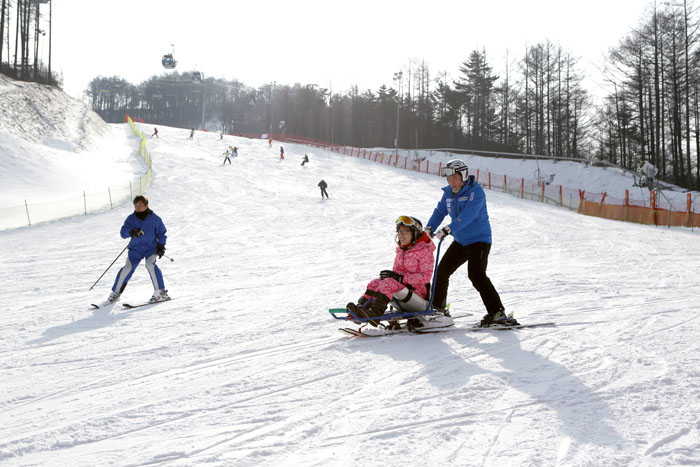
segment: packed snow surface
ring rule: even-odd
[[[72,218],[27,229],[0,232],[0,414],[0,464],[18,466],[42,465],[383,466],[429,465],[482,466],[650,466],[700,464],[700,304],[698,233],[597,219],[487,190],[495,241],[488,271],[506,306],[523,323],[557,321],[556,328],[470,333],[467,329],[484,311],[462,268],[451,280],[449,299],[455,314],[474,313],[447,333],[356,339],[341,335],[326,310],[357,299],[370,279],[393,263],[395,218],[402,213],[427,219],[440,195],[441,179],[301,146],[285,145],[287,160],[278,161],[279,144],[199,134],[190,142],[187,130],[161,128],[161,138],[151,142],[156,180],[149,193],[152,208],[168,226],[168,253],[175,261],[159,260],[173,301],[134,310],[91,311],[88,304],[105,299],[117,270],[116,265],[92,293],[86,290],[126,244],[117,234],[130,206],[96,215]],[[145,269],[139,266],[121,301],[138,304],[152,293]],[[224,144],[237,144],[240,156],[229,166],[222,166]],[[331,200],[321,201],[317,182],[326,179]],[[311,156],[306,168],[299,165],[305,151]]]
[[[135,173],[144,171],[135,155],[136,143],[126,125],[108,125],[84,103],[70,97],[60,90],[44,85],[14,81],[0,74],[0,201],[0,215],[3,209],[28,203],[59,202],[63,199],[82,196],[83,192],[106,192],[108,186],[127,185]],[[0,228],[4,227],[0,218]]]

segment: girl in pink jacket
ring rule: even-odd
[[[407,216],[400,216],[396,221],[397,243],[396,256],[392,270],[385,270],[381,271],[378,278],[370,281],[365,292],[356,305],[348,302],[347,309],[354,315],[365,318],[384,315],[389,302],[394,298],[407,302],[414,293],[427,301],[430,292],[429,287],[434,267],[434,255],[435,246],[430,238],[423,230],[422,224],[418,219]],[[369,321],[373,326],[377,326],[379,321]]]

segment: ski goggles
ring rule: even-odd
[[[401,225],[410,226],[414,226],[418,228],[422,228],[423,227],[419,224],[412,218],[408,216],[399,216],[396,220],[395,222],[397,226]]]
[[[446,177],[457,174],[458,173],[465,172],[469,169],[465,168],[460,169],[448,168],[446,167],[441,169],[441,175],[445,177]]]

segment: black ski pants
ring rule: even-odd
[[[479,242],[467,245],[462,245],[455,241],[450,246],[439,263],[435,287],[434,304],[439,307],[445,308],[450,276],[467,261],[468,263],[468,276],[474,288],[478,291],[489,314],[504,310],[503,306],[497,291],[488,277],[486,272],[491,244]]]
[[[328,194],[325,187],[320,187],[321,191],[322,199],[327,198],[329,198]]]

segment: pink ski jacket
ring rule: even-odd
[[[407,285],[411,285],[420,296],[427,299],[429,292],[426,285],[431,282],[434,268],[434,252],[436,248],[429,236],[425,233],[419,238],[415,244],[407,248],[397,247],[396,256],[393,267],[393,271],[403,276],[403,283]]]

